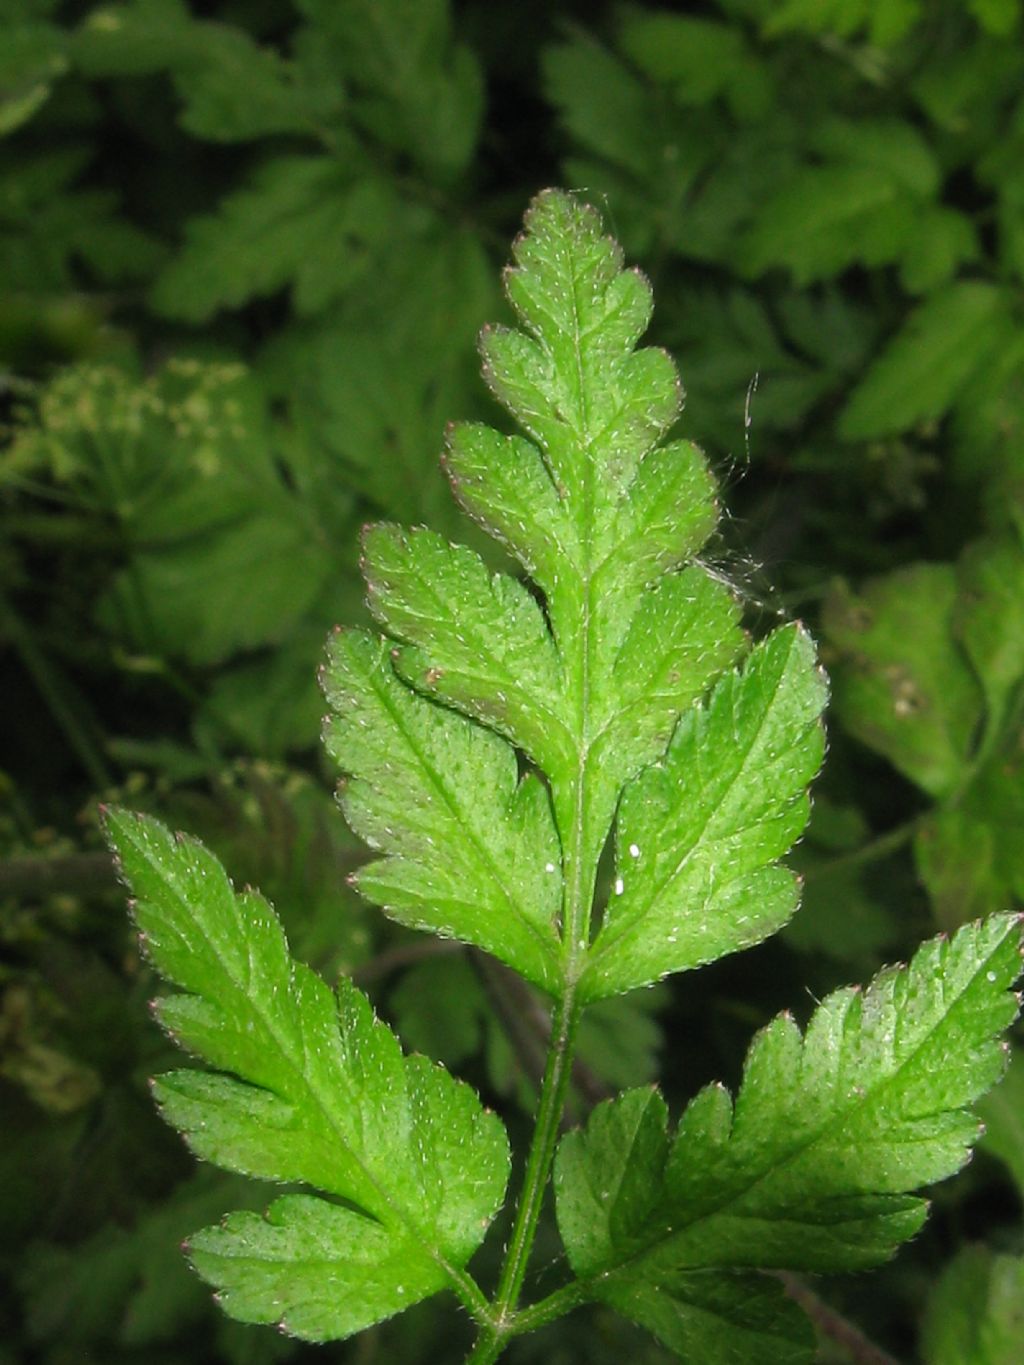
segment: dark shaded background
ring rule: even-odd
[[[336,813],[316,747],[320,710],[314,675],[329,626],[366,619],[356,570],[358,527],[369,518],[424,522],[496,554],[455,512],[436,463],[445,421],[483,415],[500,424],[477,375],[476,329],[505,314],[497,277],[530,196],[547,183],[580,188],[655,283],[654,338],[676,354],[689,396],[679,430],[705,446],[722,481],[728,515],[712,553],[746,604],[751,631],[801,615],[820,639],[835,687],[829,754],[808,836],[793,858],[806,874],[805,909],[776,942],[596,1012],[584,1043],[575,1114],[606,1092],[659,1075],[674,1107],[715,1076],[734,1084],[750,1034],[784,1005],[804,1019],[821,993],[907,954],[921,937],[1024,899],[1024,328],[1024,37],[1019,0],[736,0],[666,7],[425,0],[146,0],[107,6],[0,0],[0,697],[0,1089],[1,1365],[326,1360],[409,1363],[458,1358],[465,1326],[443,1306],[427,1305],[349,1345],[311,1350],[220,1318],[176,1251],[182,1236],[264,1190],[202,1170],[153,1115],[144,1079],[172,1061],[144,1006],[155,985],[136,953],[94,822],[97,798],[120,798],[207,838],[239,881],[259,883],[284,915],[296,953],[328,974],[354,971],[409,1044],[461,1068],[524,1136],[544,1033],[536,1003],[494,966],[400,931],[348,893],[343,876],[362,856]],[[902,1361],[957,1362],[956,1314],[981,1330],[972,1360],[1011,1363],[1023,1312],[1024,1077],[1019,1062],[985,1110],[990,1132],[980,1159],[937,1196],[928,1230],[883,1273],[817,1285],[816,1293]],[[510,1361],[658,1361],[662,1352],[599,1313],[516,1345]],[[822,1336],[822,1360],[859,1358],[833,1325]],[[537,1262],[559,1273],[552,1233]]]

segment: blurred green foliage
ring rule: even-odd
[[[681,433],[702,442],[727,482],[735,521],[716,547],[716,569],[741,592],[753,631],[779,614],[803,616],[822,640],[835,687],[828,762],[799,863],[806,905],[782,941],[594,1017],[577,1077],[575,1111],[659,1065],[676,1106],[712,1075],[735,1076],[746,1035],[801,986],[818,995],[941,927],[1024,902],[1024,27],[1020,0],[727,0],[672,6],[461,0],[133,0],[96,7],[78,0],[4,0],[0,8],[0,624],[3,754],[0,776],[0,1093],[5,1129],[0,1158],[0,1363],[268,1362],[312,1353],[216,1317],[175,1251],[180,1232],[247,1198],[192,1163],[153,1115],[144,1083],[166,1048],[144,1017],[152,984],[131,943],[93,823],[96,797],[120,795],[206,837],[240,881],[259,882],[284,915],[296,953],[329,972],[354,971],[414,1045],[462,1066],[492,1100],[526,1114],[545,1040],[536,1002],[472,954],[440,954],[361,907],[344,883],[359,856],[316,765],[317,667],[330,626],[364,618],[355,572],[360,523],[383,516],[455,530],[437,459],[445,420],[494,415],[477,377],[476,329],[501,314],[495,273],[529,196],[548,182],[584,188],[656,283],[655,338],[676,354],[688,392]],[[990,1154],[942,1198],[928,1231],[865,1298],[853,1280],[818,1286],[827,1301],[905,1361],[1009,1361],[1020,1335],[1024,1106],[1019,1059],[986,1106]],[[438,1360],[464,1328],[428,1306],[324,1357],[364,1362]],[[599,1316],[585,1334],[571,1320],[543,1342],[545,1361],[662,1360],[627,1327]],[[822,1360],[847,1358],[823,1328]]]

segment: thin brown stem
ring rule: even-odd
[[[778,1276],[788,1296],[803,1309],[820,1333],[841,1347],[854,1365],[901,1365],[898,1360],[869,1339],[857,1326],[826,1302],[801,1279],[789,1272],[779,1272]]]
[[[492,1005],[508,1037],[531,1084],[538,1088],[542,1077],[550,1036],[551,1022],[549,1014],[538,994],[518,975],[498,961],[477,950],[469,949],[470,960],[485,986]],[[571,1084],[576,1097],[593,1106],[615,1093],[581,1058],[574,1056],[571,1069]],[[563,1128],[567,1126],[567,1118],[563,1115]],[[570,1096],[571,1107],[577,1108]]]
[[[823,879],[837,872],[878,861],[900,850],[912,840],[920,823],[920,817],[916,817],[874,838],[860,847],[841,854],[808,868],[804,874],[805,882]]]
[[[382,952],[353,970],[352,979],[358,985],[363,987],[383,979],[396,972],[430,959],[464,952],[464,945],[453,940],[443,939],[423,939],[409,943],[404,943]]]
[[[98,851],[52,856],[37,854],[19,855],[0,861],[0,897],[34,898],[58,894],[84,894],[116,889],[117,881],[113,860],[109,853]]]

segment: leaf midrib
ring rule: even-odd
[[[338,1126],[330,1107],[312,1083],[304,1065],[307,1055],[304,1028],[300,1032],[303,1065],[297,1064],[291,1048],[287,1046],[273,1020],[267,1013],[238,981],[227,959],[207,930],[202,918],[193,912],[190,900],[176,878],[167,878],[160,863],[151,859],[148,850],[137,842],[137,847],[158,877],[177,898],[190,922],[196,925],[204,942],[228,979],[267,1030],[290,1069],[297,1074],[316,1108],[326,1120],[329,1128],[371,1185],[379,1194],[383,1205],[393,1216],[392,1231],[412,1238],[453,1282],[459,1278],[458,1268],[448,1260],[441,1248],[426,1237],[424,1230],[389,1194],[353,1147],[350,1140]],[[235,923],[251,957],[251,946],[245,933],[238,897],[224,873],[235,911]],[[386,1226],[372,1211],[359,1207],[362,1215]],[[185,994],[204,994],[186,990]],[[400,1060],[405,1072],[405,1057]],[[258,1089],[271,1090],[261,1084]],[[272,1090],[281,1099],[287,1098]]]
[[[582,1282],[592,1284],[616,1275],[635,1263],[642,1264],[643,1260],[681,1232],[690,1231],[704,1222],[720,1215],[733,1203],[743,1198],[769,1177],[793,1162],[824,1138],[827,1130],[843,1123],[852,1109],[863,1106],[869,1095],[873,1100],[888,1086],[894,1084],[931,1041],[938,1031],[962,1005],[968,992],[1005,944],[1005,933],[992,947],[965,982],[953,1003],[920,1038],[914,1048],[896,1068],[879,1078],[876,1085],[867,1087],[864,1093],[850,1096],[844,1104],[829,1111],[817,1128],[789,1150],[784,1157],[760,1172],[740,1186],[732,1188],[724,1194],[720,1201],[669,1232],[663,1233],[617,1264],[584,1276]],[[1016,921],[1019,935],[1019,917],[1014,917],[1006,926],[1009,930]],[[801,1038],[801,1066],[807,1034]],[[915,1197],[912,1191],[904,1191],[903,1197]],[[848,1013],[844,1018],[844,1030],[848,1017]],[[729,1268],[720,1266],[714,1268],[725,1270]],[[958,1112],[953,1109],[939,1112]]]
[[[471,634],[478,653],[490,667],[491,674],[498,685],[518,699],[522,710],[544,732],[544,719],[572,746],[571,733],[557,710],[557,694],[551,692],[546,682],[534,690],[525,689],[517,681],[504,660],[490,648],[487,634],[475,625],[471,632],[467,630],[467,623],[455,618],[438,595],[431,580],[419,573],[416,577],[422,591],[429,595],[436,608],[433,616],[414,610],[408,603],[402,608],[406,614],[428,625],[436,623],[446,627],[460,626],[465,634]],[[551,661],[555,668],[556,679],[559,660],[552,636],[547,633],[547,640],[551,647]],[[430,645],[423,645],[410,634],[406,642],[430,656]],[[466,666],[451,671],[473,677],[472,671]],[[404,632],[399,629],[394,632],[402,640]]]
[[[687,863],[691,861],[703,844],[724,800],[747,774],[751,755],[758,745],[782,686],[788,677],[793,648],[791,644],[779,681],[769,705],[764,709],[755,733],[740,764],[725,788],[721,798],[709,810],[696,835],[683,855],[654,885],[648,897],[630,914],[628,902],[620,907],[620,917],[612,921],[607,931],[602,930],[591,961],[594,966],[630,932],[636,929],[652,911],[669,887],[681,874]],[[809,722],[803,734],[810,732],[816,722]],[[733,675],[740,681],[743,677],[742,673]],[[794,632],[793,645],[798,639]]]
[[[513,915],[537,941],[541,948],[543,961],[551,966],[551,955],[555,940],[546,938],[539,924],[530,918],[504,884],[499,869],[486,845],[474,836],[472,825],[466,823],[440,775],[423,752],[392,702],[387,688],[377,685],[378,672],[375,668],[371,673],[369,680],[380,701],[437,791],[453,819],[469,841],[483,863],[490,880]]]
[[[573,825],[570,836],[570,845],[573,855],[573,889],[563,929],[563,958],[566,983],[574,982],[585,968],[589,953],[589,925],[592,906],[585,903],[597,870],[583,867],[587,813],[587,773],[591,742],[590,736],[593,600],[594,575],[591,562],[593,531],[593,477],[592,438],[589,429],[589,406],[582,351],[583,334],[578,301],[579,286],[575,250],[569,248],[567,270],[571,284],[572,328],[571,341],[575,366],[574,382],[581,429],[575,434],[567,422],[567,429],[579,440],[581,488],[580,580],[582,616],[576,665],[567,675],[578,680],[578,694],[576,698],[577,730],[577,767],[574,779]]]

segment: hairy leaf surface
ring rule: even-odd
[[[572,717],[566,714],[565,691],[557,652],[539,605],[520,582],[505,574],[491,574],[481,558],[466,547],[451,544],[427,529],[404,532],[398,527],[377,526],[364,537],[364,563],[371,609],[393,635],[415,647],[396,652],[399,671],[409,682],[469,712],[508,736],[548,772],[573,760]]]
[[[625,790],[617,826],[616,857],[617,874],[602,929],[594,945],[583,987],[590,997],[628,990],[665,974],[709,961],[736,947],[756,942],[779,929],[797,908],[799,893],[795,874],[774,864],[801,834],[810,809],[805,789],[820,767],[825,742],[819,719],[827,691],[809,638],[799,627],[780,630],[755,649],[742,670],[725,676],[704,707],[691,708],[680,722],[664,760],[652,766]]]
[[[386,855],[356,873],[355,885],[400,921],[476,944],[515,966],[525,977],[548,990],[556,987],[556,920],[561,894],[560,854],[546,789],[532,774],[519,780],[514,751],[499,736],[415,694],[396,676],[387,644],[355,630],[335,635],[324,672],[324,687],[335,714],[326,724],[326,748],[349,773],[340,799],[349,825],[371,846]]]
[[[504,1193],[508,1169],[507,1143],[499,1119],[483,1110],[473,1091],[421,1057],[404,1057],[392,1032],[375,1019],[367,999],[343,978],[336,997],[317,975],[289,957],[284,935],[271,907],[255,891],[236,894],[219,864],[198,842],[173,835],[151,818],[118,811],[107,813],[107,831],[135,900],[135,914],[146,952],[160,972],[183,992],[157,1001],[157,1016],[174,1039],[216,1069],[172,1072],[156,1081],[157,1103],[199,1156],[239,1172],[270,1180],[303,1183],[327,1196],[288,1193],[273,1203],[266,1217],[242,1211],[191,1239],[191,1258],[201,1274],[216,1285],[225,1311],[247,1322],[278,1322],[293,1335],[315,1340],[346,1336],[450,1285],[476,1249]]]
[[[652,313],[650,287],[639,272],[624,269],[619,245],[603,235],[597,213],[562,192],[545,191],[532,204],[504,284],[521,327],[486,327],[480,339],[486,379],[529,437],[505,436],[477,423],[451,429],[444,462],[457,498],[519,560],[541,597],[508,573],[491,574],[481,557],[430,532],[377,525],[366,535],[364,561],[371,607],[395,641],[394,670],[410,687],[463,712],[476,726],[407,693],[388,664],[383,673],[392,709],[430,739],[432,776],[415,805],[432,810],[413,859],[378,864],[358,878],[360,887],[407,920],[487,947],[530,979],[557,993],[565,956],[585,951],[595,867],[624,784],[662,754],[679,718],[744,648],[735,596],[697,556],[718,519],[714,484],[701,453],[687,441],[658,445],[680,408],[679,378],[666,352],[636,347]],[[383,742],[370,754],[358,727],[341,722],[330,731],[333,756],[376,793],[370,819],[350,794],[343,799],[352,820],[392,855],[409,846],[395,788],[395,759]],[[529,775],[516,786],[516,758],[505,740],[516,746],[546,777],[555,822],[549,826],[544,791]],[[326,675],[328,698],[337,709],[352,689],[333,675],[351,670],[336,649]],[[521,823],[518,846],[501,830]],[[473,904],[453,903],[471,887]],[[481,863],[480,848],[495,844]]]
[[[602,233],[594,210],[552,190],[535,199],[506,277],[506,289],[522,329],[486,328],[481,340],[485,378],[532,440],[509,442],[478,427],[457,427],[449,442],[448,463],[457,497],[510,547],[543,590],[552,634],[561,659],[575,751],[572,764],[548,770],[562,838],[581,820],[581,857],[591,863],[606,834],[621,784],[661,752],[677,715],[735,656],[741,643],[730,593],[698,570],[677,579],[660,575],[694,557],[714,525],[716,510],[712,485],[700,454],[686,443],[654,449],[677,414],[681,395],[675,368],[664,351],[634,348],[652,313],[650,288],[639,272],[623,269],[620,248]],[[666,504],[678,494],[676,520],[670,523]],[[511,489],[512,457],[522,494]],[[656,657],[646,657],[655,636],[662,643]]]
[[[738,601],[699,553],[718,519],[715,486],[700,451],[688,441],[658,443],[679,410],[679,378],[664,351],[634,349],[652,311],[649,285],[638,272],[623,269],[620,248],[602,233],[595,212],[559,191],[546,191],[532,205],[505,284],[522,329],[485,328],[481,340],[486,378],[530,440],[467,423],[450,430],[445,463],[458,500],[518,559],[542,598],[508,573],[491,573],[480,556],[429,531],[371,526],[363,542],[370,606],[397,645],[365,671],[366,644],[335,644],[324,679],[337,718],[328,731],[331,753],[356,780],[342,798],[354,829],[390,855],[357,876],[359,887],[404,921],[484,946],[556,996],[567,976],[579,980],[582,1000],[616,995],[757,941],[782,926],[799,902],[796,878],[772,865],[797,839],[807,817],[806,787],[820,765],[825,687],[803,630],[781,629],[759,646],[746,669],[721,681],[706,708],[697,703],[744,649]],[[601,933],[590,943],[590,901],[598,857],[618,805],[618,875]],[[523,778],[508,740],[547,778],[553,824],[540,785]],[[374,720],[368,720],[360,674],[374,677]],[[402,810],[415,787],[415,819]]]
[[[676,1318],[688,1315],[678,1286],[720,1270],[726,1287],[736,1272],[780,1268],[846,1272],[878,1264],[921,1227],[928,1205],[911,1191],[952,1174],[966,1161],[980,1128],[968,1107],[1001,1075],[1006,1051],[996,1036],[1015,1018],[1018,1002],[1010,990],[1020,971],[1020,917],[1003,914],[923,945],[909,966],[883,970],[864,993],[852,988],[835,992],[817,1009],[804,1035],[786,1014],[761,1031],[750,1050],[735,1104],[722,1086],[709,1086],[692,1101],[670,1139],[665,1102],[655,1090],[634,1090],[597,1108],[586,1128],[563,1139],[555,1172],[559,1223],[573,1268],[596,1296],[655,1326],[646,1304],[654,1297],[671,1299]],[[725,1327],[703,1360],[729,1360]],[[744,1300],[722,1288],[726,1322]],[[690,1344],[681,1331],[661,1334],[669,1345]]]

